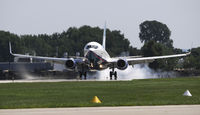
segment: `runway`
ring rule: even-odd
[[[86,81],[84,80],[78,80],[74,79],[70,80],[64,79],[29,79],[25,80],[27,79],[24,79],[20,80],[0,80],[0,83],[26,83],[39,82],[59,82],[72,81]],[[88,79],[87,81],[89,81]]]
[[[139,115],[200,115],[200,105],[172,105],[168,106],[136,106],[118,107],[92,107],[74,108],[51,108],[33,109],[4,109],[0,110],[0,115],[123,115],[132,115],[130,114]]]
[[[92,79],[83,80],[75,79],[29,79],[25,80],[27,79],[24,79],[20,80],[0,80],[0,83],[26,83],[41,82],[68,82],[81,81],[81,82],[88,81],[130,81],[128,80],[106,80]]]

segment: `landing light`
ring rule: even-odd
[[[99,68],[103,68],[103,64],[102,66],[100,63]]]

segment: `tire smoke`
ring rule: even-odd
[[[175,72],[171,72],[161,71],[162,70],[155,71],[147,66],[149,65],[147,64],[137,64],[135,65],[133,66],[135,67],[129,66],[128,67],[128,68],[124,70],[121,70],[115,69],[117,72],[118,76],[118,80],[124,80],[141,79],[148,79],[161,78],[172,77],[176,77],[176,73]],[[111,79],[109,77],[110,69],[105,69],[107,70],[100,71],[95,74],[97,75],[93,75],[93,79],[94,77],[100,80],[107,80]],[[90,77],[91,79],[91,76]]]

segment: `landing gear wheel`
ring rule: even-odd
[[[110,71],[110,80],[112,80],[112,77],[113,73],[114,72]]]
[[[115,70],[114,75],[114,79],[117,80],[117,72]]]
[[[79,72],[79,79],[82,80],[82,72]]]
[[[87,78],[87,74],[88,73],[84,72],[84,77],[85,81]]]
[[[114,79],[117,80],[117,72],[115,71],[110,71],[110,80],[112,80],[112,76],[114,75]]]
[[[80,80],[85,79],[86,81],[87,77],[87,72],[79,72]],[[84,76],[84,78],[81,77]]]

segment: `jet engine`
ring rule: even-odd
[[[76,65],[76,61],[75,63],[74,59],[70,59],[65,62],[65,67],[68,69],[74,69]]]
[[[119,59],[117,62],[117,68],[121,70],[125,70],[128,66],[128,62],[127,61],[123,59]]]

